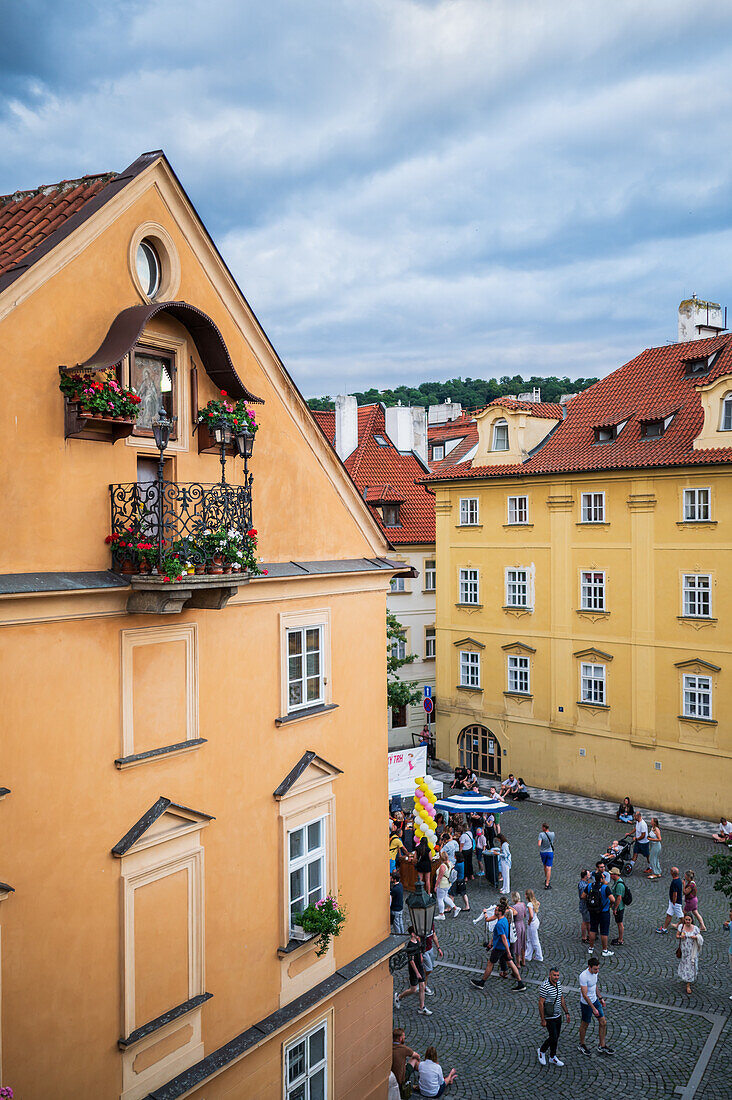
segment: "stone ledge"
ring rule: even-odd
[[[175,583],[158,576],[133,574],[127,579],[132,590],[127,601],[127,612],[133,614],[176,614],[193,608],[219,610],[225,607],[232,596],[236,594],[240,586],[249,582],[250,574],[246,573],[198,576],[186,575]]]

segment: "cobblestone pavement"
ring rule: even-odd
[[[417,1015],[417,996],[407,998],[394,1015],[395,1024],[406,1027],[407,1043],[424,1054],[427,1045],[435,1044],[444,1072],[455,1066],[460,1076],[447,1095],[474,1100],[489,1100],[520,1094],[537,1098],[643,1098],[649,1100],[729,1100],[732,1096],[732,975],[728,953],[729,937],[720,927],[728,912],[725,899],[713,889],[705,860],[715,849],[710,842],[693,835],[667,831],[661,859],[665,877],[650,883],[642,873],[643,857],[629,880],[634,899],[626,914],[626,946],[613,948],[615,956],[601,960],[600,989],[607,996],[608,1044],[615,1049],[615,1058],[599,1057],[594,1023],[588,1032],[589,1059],[577,1050],[579,1007],[578,976],[586,964],[587,948],[580,943],[576,885],[581,867],[593,867],[611,838],[620,836],[625,828],[612,820],[565,808],[543,806],[532,801],[503,816],[503,827],[513,850],[512,888],[534,888],[541,903],[541,938],[545,963],[527,962],[524,974],[530,990],[522,995],[511,991],[512,982],[492,977],[480,993],[468,984],[485,964],[481,925],[474,926],[468,913],[435,924],[445,957],[432,976],[435,996],[426,1000],[434,1014],[430,1017]],[[675,936],[654,934],[668,906],[668,868],[672,865],[696,871],[700,909],[709,930],[701,953],[699,978],[690,997],[676,975]],[[559,1053],[566,1067],[540,1067],[535,1052],[544,1034],[538,1022],[537,986],[552,964],[560,968],[572,1019],[563,1029]],[[536,839],[545,818],[556,832],[556,855],[551,891],[545,892]],[[472,917],[498,895],[480,879],[468,885]],[[404,988],[404,970],[395,974],[395,989]]]

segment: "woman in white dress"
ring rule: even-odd
[[[509,897],[511,892],[510,881],[510,872],[512,861],[509,845],[505,835],[501,834],[496,837],[496,844],[500,845],[499,865],[499,869],[502,879],[501,888],[501,892]]]
[[[534,959],[541,962],[544,957],[539,938],[539,930],[540,926],[539,913],[540,904],[532,890],[528,888],[525,893],[528,923],[527,928],[528,941],[526,951],[526,961]]]
[[[692,994],[691,985],[696,979],[698,975],[699,955],[700,948],[703,944],[703,937],[698,927],[694,925],[692,915],[687,912],[677,929],[677,938],[681,955],[677,972],[680,979],[686,983],[686,994]]]

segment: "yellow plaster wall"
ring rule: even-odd
[[[186,643],[182,640],[134,646],[132,658],[133,664],[132,688],[134,735],[134,752],[139,753],[186,740]]]
[[[135,967],[135,1027],[140,1026],[188,999],[188,874],[184,869],[139,887],[135,890],[134,905]]]
[[[476,416],[478,428],[478,445],[473,465],[510,465],[523,461],[530,450],[539,444],[559,421],[555,419],[527,415],[524,411],[496,406],[491,406]],[[507,451],[492,451],[493,433],[494,424],[504,419],[508,425],[509,446]]]

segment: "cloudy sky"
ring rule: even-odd
[[[306,396],[451,377],[522,373],[602,374],[649,346],[675,339],[677,303],[694,292],[732,306],[732,10],[727,0],[612,0],[297,0],[96,0],[3,0],[0,51],[0,193],[88,173],[122,168],[143,151],[162,146],[273,342]]]

